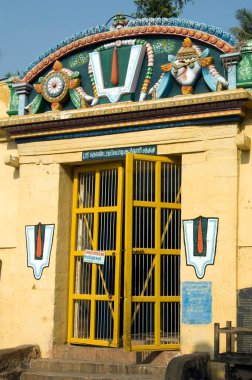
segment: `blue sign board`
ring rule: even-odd
[[[212,320],[212,282],[183,282],[182,285],[182,322],[186,324],[210,324]]]
[[[86,151],[82,153],[82,159],[83,161],[90,160],[99,160],[120,158],[124,158],[127,153],[137,154],[150,155],[156,155],[157,153],[157,145],[151,145],[147,146],[143,146],[127,147],[108,149],[102,150],[98,150]]]

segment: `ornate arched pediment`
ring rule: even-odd
[[[112,29],[106,26],[101,26],[84,31],[64,40],[34,61],[22,74],[16,87],[17,93],[24,83],[30,85],[31,93],[27,95],[26,110],[31,113],[36,113],[53,110],[93,107],[99,104],[129,101],[143,101],[154,98],[163,98],[182,94],[193,93],[197,94],[224,89],[228,87],[220,57],[223,54],[229,54],[234,52],[238,41],[232,36],[215,27],[186,20],[178,19],[137,19],[130,21],[123,16],[115,16]]]

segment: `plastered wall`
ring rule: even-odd
[[[10,155],[14,156],[18,156],[17,145],[13,142],[8,142],[4,143],[0,143],[0,173],[1,178],[0,195],[1,201],[2,203],[0,211],[0,231],[4,231],[4,233],[0,234],[0,248],[15,248],[17,245],[17,216],[18,200],[19,178],[19,170],[12,167],[6,165],[5,162],[9,160]]]
[[[15,288],[13,285],[16,275],[16,260],[17,238],[17,231],[18,225],[17,221],[18,203],[19,175],[18,170],[7,166],[3,163],[10,154],[17,155],[17,150],[14,143],[0,143],[0,179],[1,183],[0,190],[1,207],[0,208],[0,347],[6,347],[8,337],[12,334],[11,332],[14,325],[14,316],[13,309],[15,302]]]
[[[230,131],[230,137],[225,140],[217,139],[209,144],[207,151],[195,153],[184,154],[182,162],[182,219],[194,218],[200,215],[207,217],[214,217],[219,218],[216,255],[214,265],[207,266],[204,278],[200,280],[196,277],[194,268],[185,264],[184,244],[182,244],[182,258],[181,277],[182,281],[208,281],[212,282],[213,309],[212,322],[224,323],[228,320],[236,321],[236,265],[237,217],[237,178],[238,174],[237,159],[237,149],[235,143],[236,128],[232,127]],[[182,324],[182,352],[195,351],[212,351],[213,345],[213,324],[193,326]]]
[[[18,248],[16,252],[16,266],[18,274],[15,278],[15,322],[13,330],[13,339],[15,346],[25,342],[39,344],[44,355],[49,355],[52,348],[53,338],[54,296],[55,284],[56,247],[55,240],[52,248],[49,268],[45,268],[41,279],[37,281],[34,277],[32,268],[27,268],[27,259],[25,235],[25,225],[35,225],[40,222],[44,224],[55,224],[55,229],[54,233],[57,238],[58,216],[59,178],[59,165],[38,165],[29,164],[20,166],[19,210],[18,215],[19,232],[18,239]]]
[[[4,82],[0,82],[0,117],[6,117],[8,116],[6,112],[9,109],[10,93],[9,89],[6,83]]]
[[[69,264],[70,242],[71,220],[72,188],[73,168],[65,165],[60,167],[59,180],[59,187],[58,220],[57,249],[56,259],[55,278],[54,312],[54,317],[53,338],[55,344],[61,344],[66,343],[67,331],[68,292]]]
[[[213,358],[214,328],[213,324],[217,322],[224,326],[229,319],[236,326],[236,307],[237,273],[236,263],[237,257],[237,251],[236,247],[237,239],[237,182],[238,178],[237,151],[234,138],[236,130],[235,126],[229,130],[234,135],[225,140],[220,139],[212,140],[209,144],[207,151],[195,153],[184,154],[182,162],[182,219],[194,218],[200,215],[207,217],[214,217],[219,218],[219,225],[217,239],[216,255],[214,264],[206,267],[204,279],[200,280],[196,277],[194,267],[186,265],[184,243],[181,252],[182,256],[181,275],[182,285],[187,281],[194,281],[198,284],[204,281],[210,282],[212,289],[212,322],[208,324],[198,324],[193,325],[182,323],[181,328],[181,342],[182,354],[195,351],[210,352]],[[212,379],[223,379],[223,365],[212,365]],[[220,349],[225,348],[223,340]]]
[[[38,142],[19,145],[18,150],[21,165],[19,170],[18,187],[18,231],[17,246],[8,258],[6,269],[11,263],[15,266],[9,268],[0,283],[4,288],[8,283],[12,298],[8,305],[4,305],[4,315],[12,313],[11,319],[1,316],[7,330],[11,332],[9,336],[1,341],[1,347],[27,343],[35,343],[40,345],[44,356],[51,356],[53,343],[64,343],[66,339],[67,321],[67,298],[71,204],[72,167],[81,163],[82,151],[87,150],[138,145],[157,144],[159,155],[179,155],[182,159],[182,219],[191,219],[200,215],[219,218],[219,226],[215,264],[207,267],[205,277],[201,280],[196,277],[194,268],[186,265],[184,243],[181,252],[181,281],[210,281],[212,285],[212,314],[211,323],[204,325],[193,325],[181,324],[181,353],[206,350],[213,352],[213,322],[219,322],[223,324],[228,320],[236,321],[237,261],[237,238],[238,169],[237,150],[235,142],[238,125],[213,125],[201,127],[184,127],[142,132],[111,136],[94,137],[66,140]],[[27,259],[24,229],[26,224],[35,224],[40,223],[55,223],[55,233],[49,268],[44,269],[41,280],[34,280],[32,269],[27,267]],[[15,272],[14,280],[7,282],[11,272]]]
[[[69,246],[69,230],[71,209],[68,205],[71,201],[71,169],[65,168],[58,164],[30,164],[21,165],[18,171],[18,184],[17,199],[18,205],[14,222],[17,231],[14,248],[10,249],[0,249],[0,258],[2,262],[2,275],[0,281],[1,306],[0,321],[1,331],[0,348],[4,348],[24,344],[39,344],[43,356],[51,356],[54,342],[65,343],[67,318],[67,305]],[[33,269],[27,266],[27,258],[25,234],[25,225],[37,225],[39,222],[46,224],[55,224],[54,238],[49,267],[44,269],[40,281],[34,278]],[[9,199],[14,183],[10,182],[8,187]],[[8,167],[9,172],[13,172],[13,168]]]
[[[238,208],[239,212],[238,231],[239,231],[238,238],[238,289],[252,288],[252,236],[251,232],[252,224],[252,202],[251,179],[252,167],[251,150],[239,152],[240,171],[239,190],[239,201]],[[252,114],[245,124],[242,132],[252,140]]]

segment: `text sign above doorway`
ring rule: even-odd
[[[124,158],[127,153],[135,154],[152,155],[156,155],[157,153],[157,145],[151,145],[147,146],[143,146],[127,147],[108,149],[102,150],[98,150],[86,151],[82,153],[82,160],[84,161],[95,160],[99,160],[120,158]]]

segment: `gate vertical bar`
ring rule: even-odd
[[[133,208],[133,155],[127,153],[126,158],[126,174],[125,181],[126,185],[125,194],[125,202],[126,206],[125,215],[125,274],[124,297],[124,330],[123,334],[124,346],[127,351],[130,351],[131,345],[131,312],[132,306],[131,302],[132,288],[132,234]]]
[[[116,262],[115,273],[115,305],[114,314],[117,318],[114,322],[114,337],[119,343],[119,338],[120,330],[119,326],[120,316],[120,307],[121,285],[121,269],[122,251],[121,253],[122,247],[122,224],[123,202],[123,181],[124,171],[123,167],[118,167],[118,174],[117,203],[116,236],[115,258]]]
[[[100,187],[100,172],[96,170],[95,179],[95,184],[96,182],[95,190],[94,213],[94,230],[92,246],[93,250],[97,250],[98,248],[98,244],[99,222],[99,216],[98,209],[99,205]],[[95,339],[96,314],[96,302],[95,298],[97,282],[97,264],[94,264],[93,267],[92,273],[91,298],[91,314],[90,319],[91,323],[90,326],[90,337],[91,341]]]
[[[71,253],[70,266],[69,271],[70,269],[69,282],[69,298],[68,321],[68,342],[73,335],[73,322],[74,314],[73,316],[74,311],[73,304],[73,298],[72,296],[74,292],[74,282],[75,278],[74,273],[74,269],[75,265],[73,253],[75,251],[76,245],[76,231],[77,225],[76,216],[77,218],[76,211],[78,195],[78,174],[75,170],[74,178],[73,187],[72,219],[71,232],[71,240],[70,247]]]
[[[161,266],[160,259],[161,261],[160,248],[161,224],[161,209],[160,205],[161,201],[161,162],[157,161],[155,165],[155,194],[156,198],[155,219],[155,263],[156,261],[155,270],[155,311],[154,309],[155,315],[155,345],[160,345],[160,320],[161,316],[160,311],[160,284]]]

